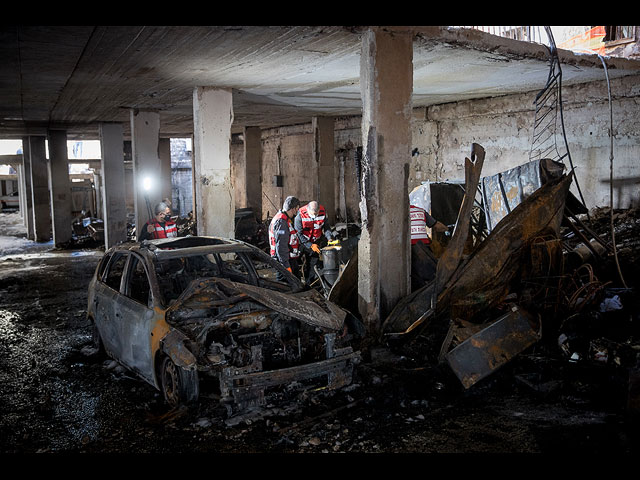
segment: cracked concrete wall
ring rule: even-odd
[[[314,199],[318,188],[316,177],[317,171],[313,156],[313,127],[311,121],[310,124],[286,126],[262,130],[261,137],[262,158],[261,163],[262,189],[260,193],[262,200],[262,218],[272,217],[281,206],[286,196],[293,195],[306,202]],[[359,196],[357,184],[356,152],[361,145],[361,128],[360,117],[335,117],[335,190],[333,200],[341,222],[345,217],[350,221],[359,221]],[[231,144],[231,164],[235,203],[237,208],[245,208],[247,195],[245,182],[244,159],[244,143],[235,135]],[[273,178],[278,175],[282,176],[282,188],[276,185]],[[324,204],[330,202],[319,199]]]
[[[261,130],[261,172],[262,182],[260,194],[262,198],[260,213],[263,219],[270,218],[281,208],[285,198],[290,195],[295,195],[302,203],[312,200],[317,190],[317,182],[312,154],[313,134],[311,122],[307,125],[297,125]],[[231,173],[236,208],[247,208],[247,199],[249,194],[244,161],[244,141],[237,135],[232,138],[230,147]],[[274,176],[282,176],[282,187],[275,184]]]
[[[414,122],[414,145],[418,150],[411,163],[413,188],[421,181],[464,180],[464,158],[469,155],[470,146],[474,142],[481,144],[487,152],[482,175],[491,175],[528,162],[533,129],[535,92],[489,99],[438,105],[427,109],[424,122]],[[567,87],[563,86],[562,92],[564,120],[567,139],[578,182],[588,209],[609,205],[610,114],[606,82],[603,73],[603,81]],[[637,159],[640,155],[640,117],[638,107],[640,100],[640,88],[637,75],[611,81],[613,113],[614,148],[614,209],[640,206],[640,164]],[[578,194],[574,181],[572,191]],[[570,168],[569,159],[563,161]]]
[[[271,129],[262,131],[262,190],[263,194],[262,213],[263,218],[272,217],[281,208],[285,198],[290,195],[297,197],[303,204],[313,199],[317,190],[316,170],[312,156],[313,134],[311,123],[308,124]],[[282,176],[282,187],[278,186],[273,177]]]

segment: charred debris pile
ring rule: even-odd
[[[447,366],[466,390],[471,388],[508,363],[517,382],[545,395],[564,383],[564,373],[585,375],[587,382],[615,378],[626,408],[637,409],[639,399],[635,381],[640,363],[640,301],[637,297],[638,244],[640,240],[640,209],[614,211],[612,216],[609,209],[598,209],[589,213],[570,191],[573,175],[564,173],[564,166],[554,161],[536,161],[526,166],[539,182],[527,192],[525,187],[517,205],[509,207],[488,234],[486,228],[502,205],[495,196],[479,203],[475,195],[464,194],[453,235],[438,259],[435,276],[399,302],[383,324],[380,342],[417,368]],[[474,143],[471,160],[466,158],[464,192],[486,192],[489,178],[480,179],[485,149]],[[472,212],[479,206],[486,212],[483,236]],[[502,193],[509,192],[507,181],[502,177]],[[524,172],[517,182],[522,188]],[[412,269],[421,268],[414,262]]]

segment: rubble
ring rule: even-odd
[[[472,196],[463,197],[453,238],[439,256],[435,279],[414,291],[399,302],[383,324],[382,342],[398,355],[412,358],[415,365],[427,368],[441,368],[444,364],[454,373],[464,388],[469,389],[518,357],[524,365],[535,351],[535,372],[545,363],[562,362],[569,367],[607,369],[610,378],[615,378],[628,409],[639,406],[637,379],[640,365],[639,306],[634,294],[637,285],[626,287],[614,262],[614,253],[623,258],[620,262],[628,273],[638,264],[638,210],[634,209],[614,213],[616,246],[611,245],[607,209],[599,209],[589,215],[570,192],[572,173],[564,174],[560,163],[543,160],[509,172],[483,179],[480,183],[492,186],[494,192],[505,192],[503,181],[518,185],[517,174],[524,171],[528,179],[518,193],[501,199],[493,195],[491,204],[482,203],[491,232],[479,242],[469,242],[477,232],[470,228]],[[519,365],[512,365],[515,381],[539,393],[549,394],[565,383],[560,371],[545,380],[535,373],[518,371]],[[475,192],[481,166],[484,153],[480,146],[474,146],[479,162],[466,161],[466,191]]]
[[[102,219],[89,216],[81,218],[77,218],[72,225],[73,230],[72,239],[72,243],[75,245],[89,245],[94,246],[103,245],[105,240],[104,233],[104,223]]]
[[[87,347],[90,336],[84,317],[86,280],[92,273],[101,254],[79,258],[70,254],[68,265],[52,255],[26,257],[20,265],[11,256],[0,262],[5,314],[0,312],[3,351],[4,415],[0,420],[6,452],[298,452],[520,452],[595,451],[636,452],[638,427],[611,405],[630,413],[640,411],[639,326],[640,301],[636,298],[638,258],[639,210],[614,210],[616,246],[628,288],[622,287],[610,250],[605,247],[601,255],[573,256],[582,240],[563,222],[556,234],[532,235],[529,247],[516,249],[519,269],[497,301],[485,301],[481,311],[454,308],[460,315],[431,316],[408,332],[401,328],[383,337],[384,345],[377,345],[357,368],[352,385],[335,394],[325,390],[286,393],[288,401],[229,418],[206,403],[190,410],[166,410],[157,393],[112,364],[102,364]],[[455,372],[470,373],[465,361],[453,371],[453,360],[466,340],[486,337],[488,328],[515,311],[530,319],[529,339],[510,348],[500,345],[499,352],[515,353],[498,364],[486,362],[486,375],[466,388]],[[420,289],[402,301],[412,325],[432,307],[431,296]],[[329,296],[352,302],[354,284],[345,280],[357,274],[357,258],[349,260]],[[579,219],[607,243],[610,237],[610,211],[603,208]],[[462,267],[480,254],[480,250],[462,253]],[[479,352],[485,360],[492,351],[489,346]],[[498,333],[492,338],[503,341],[509,337]]]

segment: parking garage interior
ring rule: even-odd
[[[0,243],[0,340],[4,389],[0,435],[3,453],[585,453],[635,453],[638,449],[639,307],[636,299],[640,194],[639,61],[629,42],[609,39],[609,50],[581,50],[557,27],[509,27],[521,34],[506,36],[469,27],[408,26],[3,26],[0,74],[0,178],[2,203]],[[97,358],[91,347],[91,326],[87,316],[87,287],[101,258],[111,247],[137,241],[137,228],[149,219],[149,205],[168,202],[181,235],[238,238],[264,250],[267,227],[288,196],[322,203],[349,256],[341,262],[341,292],[322,282],[318,291],[357,317],[367,331],[352,384],[340,389],[286,389],[256,410],[230,413],[208,397],[189,407],[168,407],[158,392],[113,359]],[[448,238],[432,235],[442,285],[415,287],[408,206],[417,202],[451,227]],[[500,350],[501,357],[474,378],[480,359],[465,356],[463,335]],[[560,169],[562,178],[530,178],[528,169],[548,161]],[[535,309],[537,321],[520,342],[508,343],[514,332]],[[444,304],[449,295],[463,297],[444,315],[435,315],[434,297]],[[482,320],[465,314],[482,310]]]

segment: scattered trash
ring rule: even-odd
[[[610,298],[606,298],[600,305],[600,312],[607,312],[611,311],[620,310],[623,308],[620,299],[618,295],[613,296],[615,297]]]

